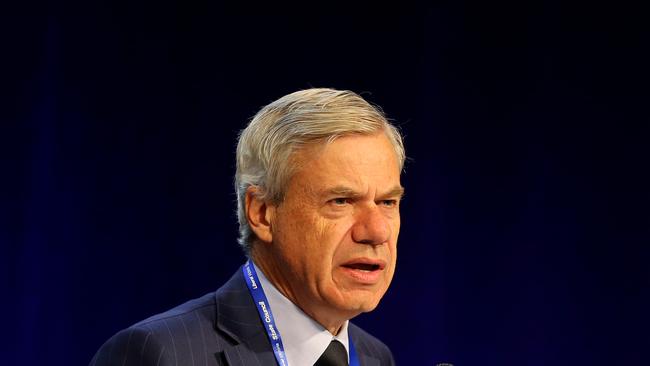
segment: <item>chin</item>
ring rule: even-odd
[[[378,305],[379,302],[378,301],[376,302],[371,303],[373,304],[368,304],[364,305],[359,309],[361,313],[369,312],[373,311]]]
[[[360,296],[353,294],[349,294],[345,300],[347,300],[341,307],[346,309],[357,314],[362,313],[369,312],[375,309],[378,305],[381,298],[378,299],[374,297],[370,298],[364,298]]]

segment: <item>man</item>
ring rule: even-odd
[[[238,198],[239,240],[249,260],[225,285],[215,292],[138,323],[118,333],[106,342],[91,361],[92,365],[393,365],[394,361],[389,349],[378,340],[349,322],[351,318],[375,308],[391,282],[396,264],[396,247],[400,224],[399,205],[403,190],[399,182],[405,156],[401,136],[380,111],[352,92],[327,89],[309,89],[287,95],[263,108],[240,135],[237,151],[237,169],[235,183]]]

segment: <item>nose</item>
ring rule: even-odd
[[[389,222],[378,206],[372,204],[372,207],[365,208],[356,215],[356,221],[352,229],[352,238],[356,243],[372,245],[380,245],[387,242],[389,240],[391,233],[391,228]]]

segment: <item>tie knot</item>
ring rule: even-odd
[[[343,344],[336,340],[332,340],[331,342],[324,352],[314,365],[315,366],[348,366],[348,359],[347,352]]]

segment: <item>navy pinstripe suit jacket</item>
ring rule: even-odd
[[[166,312],[153,316],[119,332],[108,340],[98,351],[90,362],[90,366],[179,365],[226,365],[233,366],[256,365],[276,365],[276,361],[264,328],[245,283],[241,271],[237,271],[233,277],[222,287],[215,292],[181,305]],[[395,365],[390,351],[383,343],[350,322],[349,329],[350,335],[354,343],[361,365],[366,366]]]

